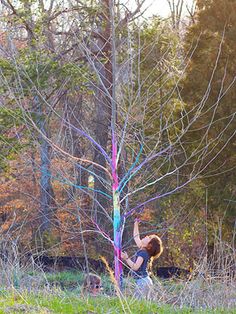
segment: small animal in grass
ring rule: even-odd
[[[101,293],[102,289],[102,282],[101,277],[95,274],[90,273],[85,276],[85,277],[82,288],[82,294],[84,295],[97,296]]]

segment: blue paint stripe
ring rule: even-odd
[[[60,178],[59,178],[43,171],[38,170],[42,173],[44,173],[44,175],[49,177],[53,180],[60,182],[60,183],[75,187],[76,188],[83,190],[85,190],[85,189],[99,193],[105,196],[110,199],[112,199],[112,196],[100,190],[98,190],[91,188],[87,186],[83,186],[77,185],[68,180],[67,181],[64,177],[62,181]]]
[[[127,173],[124,177],[120,182],[118,189],[120,193],[122,192],[126,185],[133,176],[135,175],[136,171],[130,175],[131,172],[134,168],[138,162],[140,157],[143,150],[143,145],[141,145],[140,148],[139,152],[134,162],[130,168]],[[124,185],[123,183],[124,181]]]

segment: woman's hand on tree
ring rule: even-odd
[[[128,259],[128,255],[127,252],[121,252],[121,257],[123,260],[127,260]]]

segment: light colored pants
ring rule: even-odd
[[[137,279],[136,280],[136,285],[134,295],[135,298],[140,299],[144,298],[145,299],[150,299],[150,296],[153,284],[152,279],[148,276],[143,278]]]

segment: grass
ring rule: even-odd
[[[75,314],[89,314],[93,313],[100,314],[126,313],[139,314],[172,314],[181,313],[185,314],[190,313],[223,313],[232,314],[236,312],[229,310],[225,311],[222,309],[214,310],[200,309],[196,310],[188,308],[179,309],[170,305],[161,305],[154,302],[143,301],[139,301],[129,298],[125,299],[121,302],[117,297],[110,297],[104,296],[93,298],[81,298],[73,292],[66,292],[61,290],[43,291],[37,294],[25,292],[20,292],[16,290],[3,291],[2,289],[0,296],[0,313],[10,313],[12,314],[17,313],[44,314],[48,313]]]
[[[48,282],[50,284],[54,286],[58,286],[57,285],[63,289],[72,289],[82,285],[83,281],[84,275],[82,272],[72,271],[62,271],[64,272],[51,273],[47,273],[46,275],[46,279]]]
[[[134,281],[125,279],[125,296],[120,299],[114,296],[114,288],[109,276],[105,275],[102,276],[103,289],[103,295],[95,298],[85,298],[81,296],[80,291],[84,278],[84,273],[76,271],[65,271],[56,273],[34,272],[25,272],[19,273],[18,285],[13,288],[14,282],[6,288],[5,284],[0,285],[0,313],[21,313],[38,314],[63,313],[68,314],[72,313],[79,314],[87,313],[88,314],[95,313],[110,314],[114,313],[151,314],[194,313],[198,314],[203,313],[232,314],[236,313],[236,293],[234,281],[227,282],[210,279],[210,280],[199,278],[192,280],[188,282],[175,280],[161,281],[156,278],[154,280],[153,301],[138,301],[132,298]]]

